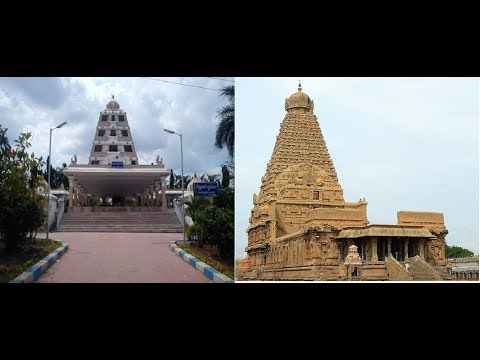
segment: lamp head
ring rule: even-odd
[[[57,126],[56,128],[60,128],[67,124],[67,122],[63,122],[63,123]]]
[[[164,130],[164,131],[171,134],[175,134],[175,132],[171,130],[165,129]]]

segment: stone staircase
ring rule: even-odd
[[[442,280],[442,276],[434,267],[429,264],[424,260],[418,256],[410,258],[406,261],[410,266],[410,273],[414,281],[435,281]]]
[[[132,212],[118,211],[96,212],[80,212],[70,211],[65,213],[56,231],[59,232],[115,232],[136,233],[140,232],[159,233],[182,233],[182,227],[175,212],[169,210],[166,211]]]
[[[387,271],[388,280],[393,281],[409,281],[413,280],[412,275],[405,269],[403,265],[390,255],[389,257],[385,259],[385,264]]]

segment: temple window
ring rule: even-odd
[[[94,150],[94,152],[101,152],[102,150],[102,145],[95,145]]]
[[[91,163],[93,165],[98,165],[99,164],[99,160],[92,160]]]
[[[107,121],[108,117],[108,115],[102,115],[101,120],[102,121]]]
[[[131,163],[131,165],[136,165],[136,161],[134,160],[132,160]]]
[[[115,121],[116,119],[115,120],[115,115],[112,114],[111,117],[111,121]]]
[[[319,191],[313,191],[313,200],[319,200]]]
[[[123,137],[127,137],[128,135],[128,131],[126,130],[121,130],[122,135]]]
[[[98,131],[98,136],[101,137],[105,136],[105,130],[101,129]]]
[[[118,120],[121,121],[125,121],[124,115],[118,115]]]
[[[109,150],[110,152],[117,151],[118,151],[118,146],[116,145],[109,145]]]
[[[111,130],[110,133],[111,136],[116,136],[116,130]]]
[[[132,152],[133,150],[132,151],[132,146],[130,145],[124,145],[124,151],[127,152]]]

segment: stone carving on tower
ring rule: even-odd
[[[89,160],[89,165],[107,165],[113,162],[121,162],[125,165],[138,165],[138,159],[128,121],[126,112],[121,109],[119,105],[112,94],[112,98],[107,104],[105,109],[100,112],[99,119],[97,124],[96,131],[91,150]]]
[[[259,233],[269,237],[276,237],[300,230],[306,220],[307,212],[314,207],[325,205],[343,206],[345,202],[343,196],[343,191],[338,181],[337,174],[318,123],[317,118],[313,112],[313,102],[308,95],[302,92],[301,84],[299,84],[298,91],[285,100],[285,109],[287,113],[281,124],[271,159],[267,165],[266,173],[262,178],[260,193],[253,198],[254,207],[251,212],[249,239]]]

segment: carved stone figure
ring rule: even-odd
[[[159,157],[161,156],[157,155],[156,160],[156,164],[161,167],[164,167],[163,160],[164,159]]]

